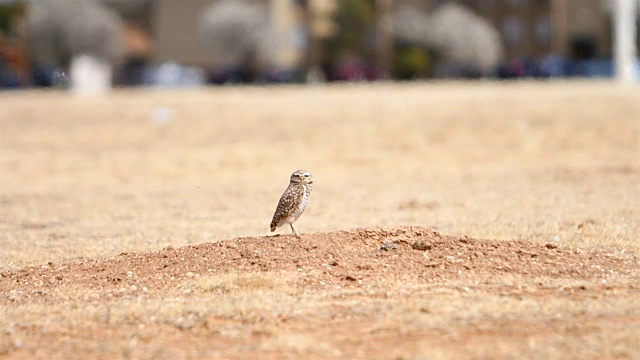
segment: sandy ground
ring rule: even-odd
[[[605,82],[487,83],[342,85],[321,87],[236,87],[181,91],[121,90],[103,99],[74,99],[56,92],[0,93],[0,339],[0,356],[11,358],[123,357],[128,358],[515,358],[640,358],[640,265],[640,88],[618,88]],[[316,180],[310,206],[296,225],[304,235],[298,240],[279,228],[280,235],[267,237],[270,218],[291,171],[302,168],[312,171]]]

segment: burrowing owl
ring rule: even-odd
[[[293,173],[290,178],[290,182],[288,187],[282,195],[280,199],[272,220],[270,226],[272,233],[276,228],[285,224],[289,224],[295,236],[298,236],[294,223],[301,215],[308,205],[312,188],[313,178],[309,171],[299,170]]]

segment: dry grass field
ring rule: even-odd
[[[606,82],[435,83],[211,88],[200,90],[119,90],[103,99],[76,99],[58,92],[0,92],[0,358],[204,358],[523,359],[640,359],[640,87],[620,88]],[[312,171],[315,181],[310,206],[296,224],[303,237],[294,239],[284,227],[271,237],[267,226],[290,174],[299,168]]]

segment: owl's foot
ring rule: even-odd
[[[296,229],[293,224],[292,222],[290,225],[290,226],[294,235],[294,236],[299,238],[300,236],[296,230]]]

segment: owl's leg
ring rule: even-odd
[[[294,236],[299,237],[299,235],[295,228],[293,223],[290,223],[290,226],[294,235]]]

